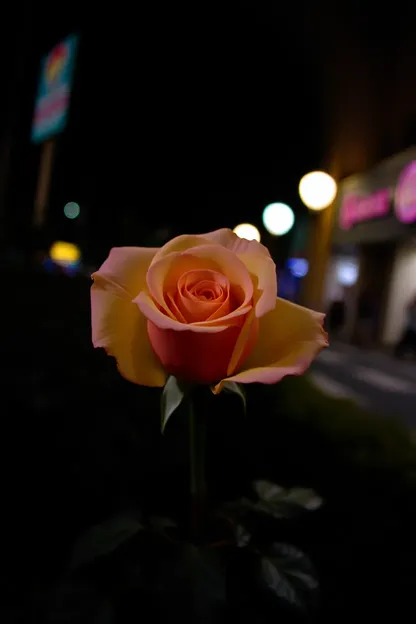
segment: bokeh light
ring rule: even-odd
[[[233,231],[240,238],[248,240],[254,240],[260,242],[261,237],[258,229],[253,225],[248,223],[244,223],[235,227]]]
[[[310,210],[321,210],[329,206],[335,199],[337,191],[337,185],[334,179],[328,174],[322,171],[314,171],[303,176],[299,184],[299,194],[302,201]]]
[[[289,206],[283,203],[271,203],[264,209],[262,218],[264,226],[269,233],[276,236],[280,236],[284,235],[290,231],[294,224],[295,218],[293,211]]]
[[[68,202],[64,207],[64,212],[65,216],[69,219],[74,219],[78,217],[80,213],[80,205],[75,202]]]
[[[353,286],[357,281],[359,274],[359,268],[357,263],[351,260],[340,260],[338,263],[336,273],[337,271],[337,279],[339,283],[344,286]]]
[[[61,266],[67,267],[74,266],[80,261],[81,255],[80,248],[76,245],[71,243],[60,241],[56,241],[52,246],[49,253],[51,259],[57,264]]]
[[[309,268],[309,264],[307,260],[303,258],[290,258],[287,263],[289,269],[291,273],[294,277],[301,278],[305,277],[307,275]]]

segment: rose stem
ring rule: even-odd
[[[191,500],[191,537],[196,540],[199,538],[202,510],[203,512],[203,501],[205,494],[205,477],[204,473],[205,463],[204,453],[205,437],[204,424],[202,414],[196,418],[192,398],[189,398],[188,404],[189,408],[190,442],[190,478]]]

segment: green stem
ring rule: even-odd
[[[189,397],[189,410],[190,472],[191,510],[191,534],[194,540],[198,540],[201,530],[201,521],[203,517],[205,494],[205,459],[204,455],[205,439],[205,432],[202,414],[195,415],[192,399]]]
[[[190,397],[189,402],[189,419],[190,433],[189,431],[190,439],[190,483],[191,497],[194,498],[197,494],[198,489],[197,460],[197,447],[196,424],[195,416],[192,399]]]

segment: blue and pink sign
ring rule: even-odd
[[[77,35],[71,35],[54,47],[48,55],[42,59],[40,80],[35,105],[34,117],[32,127],[32,142],[39,143],[64,130],[67,122],[70,95],[71,91],[78,43]]]
[[[344,198],[341,205],[339,217],[339,225],[343,230],[348,230],[358,223],[367,222],[376,218],[380,218],[388,216],[390,212],[391,201],[394,196],[394,212],[398,220],[405,224],[410,224],[416,222],[416,161],[412,161],[403,169],[398,180],[394,193],[387,187],[369,195],[360,195],[355,193],[347,194]]]

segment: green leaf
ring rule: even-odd
[[[315,606],[319,587],[315,571],[308,557],[294,546],[283,543],[274,543],[270,548],[267,553],[262,556],[260,561],[259,578],[260,584],[271,597],[279,602],[284,601],[290,607],[304,612]]]
[[[245,413],[246,411],[246,397],[245,392],[241,384],[239,384],[236,382],[228,381],[223,383],[223,389],[227,392],[235,394],[240,398],[243,404],[243,407]]]
[[[245,527],[239,524],[238,526],[237,524],[235,531],[235,535],[236,543],[238,548],[243,548],[247,547],[251,540],[251,534],[247,531]]]
[[[135,516],[127,514],[114,517],[100,524],[94,526],[87,530],[76,542],[72,554],[69,567],[73,570],[87,565],[93,562],[99,557],[107,555],[114,551],[125,542],[144,528]]]
[[[259,499],[255,500],[244,497],[240,499],[226,503],[224,506],[225,510],[236,520],[255,533],[262,532],[259,526],[264,528],[265,524],[261,517],[265,520],[265,516],[278,521],[297,517],[306,511],[312,511],[317,509],[322,505],[323,501],[314,490],[301,488],[286,489],[273,483],[266,481],[254,481],[253,488]],[[269,520],[266,524],[270,525]]]
[[[161,400],[161,429],[163,433],[167,423],[172,415],[180,405],[184,399],[186,394],[186,387],[177,380],[174,376],[170,376],[167,381],[164,387]]]
[[[323,501],[313,489],[299,488],[286,489],[268,481],[259,480],[253,483],[253,487],[260,500],[255,504],[255,508],[259,510],[272,515],[277,518],[284,518],[291,517],[298,514],[303,511],[312,511],[317,509],[322,505]]]

